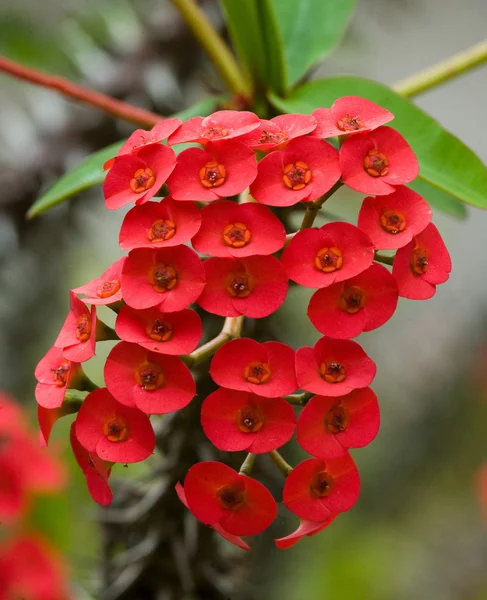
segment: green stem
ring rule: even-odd
[[[116,334],[115,330],[107,325],[101,320],[97,319],[96,330],[96,341],[120,340],[119,336]]]
[[[389,265],[393,265],[395,256],[390,256],[384,255],[378,252],[375,252],[374,259],[376,261],[385,264]]]
[[[86,391],[90,392],[95,390],[99,387],[88,377],[81,368],[79,372],[76,376],[70,383],[70,389],[81,391]]]
[[[233,55],[228,47],[212,25],[204,12],[200,9],[195,0],[171,0],[180,13],[187,25],[206,52],[223,79],[226,85],[230,91],[236,94],[240,94],[247,98],[251,98],[251,90],[249,85]]]
[[[284,477],[287,477],[293,468],[287,463],[277,450],[275,450],[268,453],[269,455]]]
[[[306,405],[310,399],[315,395],[309,392],[308,392],[304,392],[300,394],[294,394],[283,397],[289,404],[302,407]]]
[[[113,311],[117,314],[119,313],[121,309],[125,306],[125,303],[123,299],[118,301],[117,301],[107,305],[107,307]]]
[[[245,475],[250,476],[251,473],[255,463],[257,456],[256,454],[249,453],[244,461],[241,466],[239,473],[241,475]]]
[[[188,355],[180,357],[187,366],[194,367],[200,364],[212,356],[222,345],[231,340],[240,337],[244,319],[244,315],[237,317],[227,317],[221,332],[217,336]]]
[[[307,204],[306,210],[300,229],[301,230],[312,227],[318,212],[325,202],[343,185],[341,181],[338,181],[329,191],[319,198],[313,202]]]
[[[487,39],[467,49],[452,56],[447,59],[395,84],[393,88],[396,92],[406,97],[412,97],[420,94],[478,66],[487,61]]]

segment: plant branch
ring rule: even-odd
[[[382,254],[378,252],[375,252],[374,259],[376,261],[385,264],[389,265],[393,265],[395,256],[389,256]]]
[[[152,127],[165,118],[152,112],[134,106],[103,94],[72,83],[66,79],[58,76],[53,76],[31,68],[23,66],[0,55],[0,71],[15,77],[46,88],[54,90],[65,96],[69,97],[99,109],[113,116],[143,127]]]
[[[214,338],[195,350],[190,355],[182,356],[181,358],[186,365],[190,367],[194,367],[202,363],[214,354],[222,345],[231,340],[240,337],[244,319],[244,315],[237,317],[228,317],[226,318],[221,332]]]
[[[249,476],[251,473],[256,460],[257,456],[256,454],[249,453],[244,461],[241,466],[239,473],[241,475],[245,475]]]
[[[393,88],[396,92],[406,97],[412,97],[420,94],[478,66],[487,61],[487,39],[467,49],[452,56],[447,59],[395,84]]]
[[[293,468],[285,460],[276,449],[268,453],[269,455],[284,477],[287,477]]]
[[[325,202],[343,185],[341,181],[338,181],[331,189],[322,196],[313,202],[307,203],[307,207],[300,229],[301,230],[312,227],[318,212]]]
[[[289,404],[302,407],[306,405],[310,399],[315,395],[309,392],[308,392],[304,392],[300,394],[294,394],[283,397]]]

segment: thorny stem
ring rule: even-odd
[[[100,109],[113,116],[144,127],[152,127],[165,118],[152,112],[139,108],[106,95],[72,83],[63,77],[49,75],[40,71],[21,65],[4,57],[0,57],[0,71],[37,85],[57,91],[63,95]]]
[[[269,455],[284,477],[287,477],[291,471],[292,471],[293,467],[287,463],[277,450],[274,450],[268,453]]]
[[[389,265],[393,265],[395,256],[389,256],[378,253],[380,252],[375,252],[374,259],[376,261],[385,264]]]
[[[308,392],[304,392],[300,394],[294,394],[283,397],[289,404],[302,407],[306,405],[310,399],[315,395],[309,392]]]
[[[187,366],[194,367],[200,364],[213,355],[222,345],[231,340],[240,337],[243,324],[244,317],[243,315],[238,317],[227,317],[221,332],[217,336],[188,355],[180,357]]]
[[[248,453],[248,454],[241,466],[239,473],[241,475],[245,475],[250,476],[257,457],[257,455],[252,453]]]
[[[313,202],[307,204],[306,210],[300,229],[301,230],[312,227],[318,212],[325,202],[343,185],[341,181],[338,181],[331,189],[322,196]]]

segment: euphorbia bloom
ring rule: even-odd
[[[206,144],[211,141],[228,140],[237,138],[246,134],[259,127],[261,121],[254,113],[247,111],[224,110],[213,113],[206,117],[196,116],[183,123],[180,128],[169,137],[169,146],[180,143],[195,142]]]
[[[53,346],[62,349],[62,353],[65,359],[74,362],[82,363],[88,360],[95,355],[96,335],[96,306],[92,305],[91,310],[78,298],[74,292],[70,291],[70,301],[71,309]]]
[[[38,404],[48,409],[61,407],[67,388],[76,384],[76,380],[81,371],[81,367],[79,363],[75,363],[64,358],[62,349],[53,346],[40,361],[36,367],[35,372],[35,376],[38,382],[35,391],[35,396]]]
[[[85,295],[84,302],[94,305],[107,305],[118,301],[122,299],[121,282],[121,274],[123,265],[126,257],[122,257],[113,264],[98,278],[80,287],[73,289],[72,292]]]
[[[298,528],[290,534],[284,537],[273,540],[279,549],[287,549],[293,546],[301,540],[305,536],[313,536],[329,526],[335,519],[339,515],[333,515],[323,521],[312,521],[301,519]]]
[[[317,122],[314,116],[301,114],[286,114],[279,115],[270,120],[262,120],[258,128],[240,138],[240,141],[255,150],[266,151],[284,148],[292,139],[301,137],[313,131],[317,127]]]

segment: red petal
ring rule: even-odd
[[[318,533],[330,525],[338,515],[334,515],[323,521],[317,521],[319,522],[305,520],[301,519],[298,528],[293,532],[287,536],[273,540],[279,549],[287,549],[291,547],[301,540],[305,536],[311,536]]]

